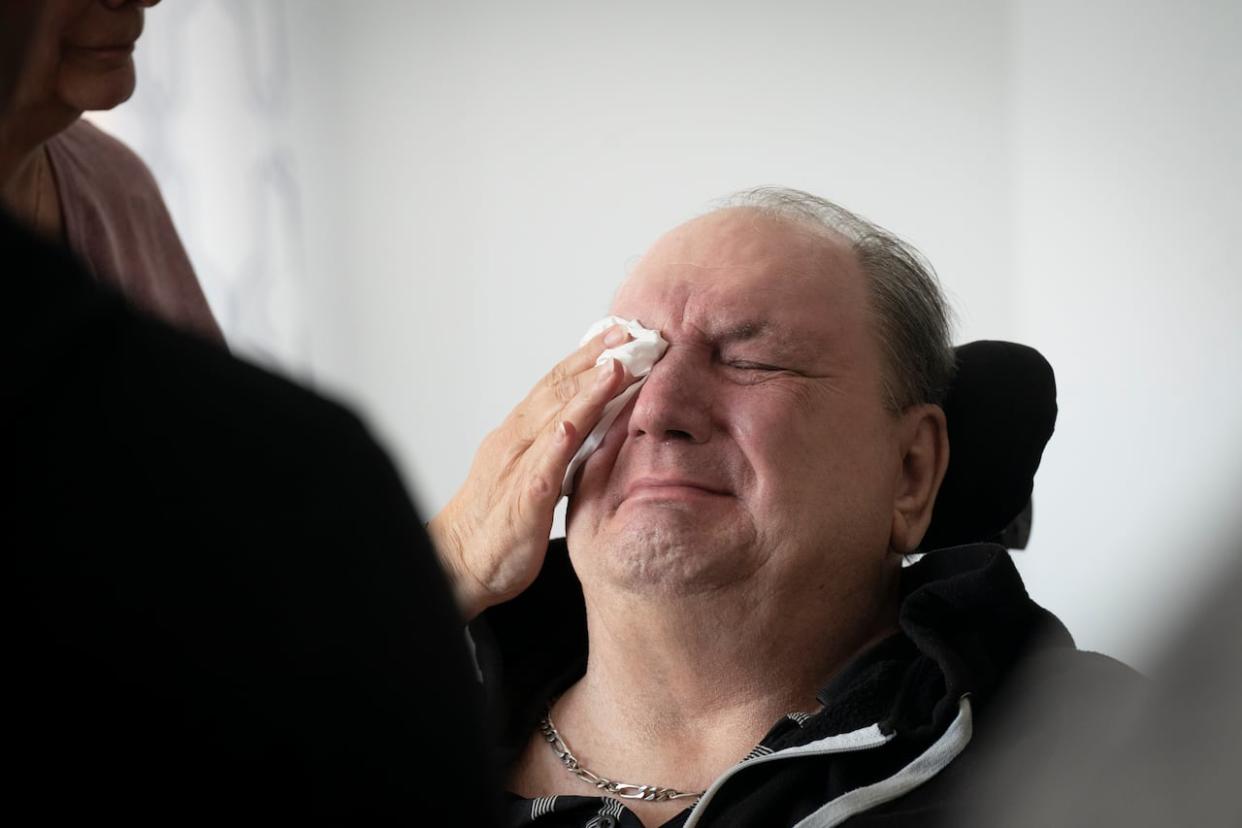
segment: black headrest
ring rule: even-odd
[[[981,541],[998,541],[1012,548],[1024,548],[1030,527],[1030,495],[1043,450],[1054,429],[1057,414],[1055,376],[1049,363],[1035,349],[1003,341],[979,341],[956,347],[956,374],[944,404],[950,445],[950,461],[922,547],[927,550]]]

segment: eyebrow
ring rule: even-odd
[[[721,331],[712,338],[721,343],[728,343],[748,341],[760,338],[770,338],[785,344],[792,344],[786,331],[766,321],[746,321],[729,327]]]
[[[763,339],[769,341],[782,352],[790,354],[791,356],[803,353],[808,343],[793,336],[784,328],[767,321],[755,320],[732,325],[710,338],[718,344],[722,345]]]
[[[732,342],[752,340],[770,332],[773,328],[769,323],[761,321],[746,321],[724,329],[711,338],[721,342]]]

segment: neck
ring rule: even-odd
[[[729,766],[741,759],[784,713],[817,710],[816,693],[853,656],[896,628],[897,568],[885,567],[883,581],[866,589],[844,588],[830,596],[809,581],[781,591],[760,591],[752,583],[703,595],[679,596],[620,593],[606,589],[586,589],[590,656],[585,676],[556,703],[556,722],[585,763],[594,756],[613,775],[634,777],[633,781],[688,788],[704,787]]]

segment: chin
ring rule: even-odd
[[[111,109],[125,102],[133,95],[136,85],[136,72],[133,64],[130,60],[126,65],[103,71],[92,72],[80,69],[62,69],[59,86],[59,97],[66,106],[77,111],[98,111]]]
[[[611,588],[642,595],[680,597],[717,591],[749,578],[761,562],[756,559],[753,530],[681,520],[671,519],[650,519],[621,527],[617,532],[570,540],[575,569],[584,583],[605,583]]]

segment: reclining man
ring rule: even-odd
[[[567,547],[546,543],[565,468],[607,402],[634,379],[612,360],[594,368],[597,356],[629,337],[621,327],[597,336],[555,368],[482,444],[465,486],[429,526],[477,644],[485,684],[504,712],[501,757],[509,775],[508,824],[658,826],[931,824],[944,810],[982,748],[971,750],[972,736],[1017,664],[1054,652],[1058,676],[1125,669],[1098,656],[1078,653],[1061,623],[1029,600],[1005,549],[989,544],[939,551],[906,568],[901,562],[920,547],[950,455],[942,399],[954,371],[947,308],[934,276],[916,252],[885,231],[824,200],[796,191],[764,189],[672,230],[651,248],[614,297],[613,313],[659,331],[669,348],[576,477],[567,518]]]

